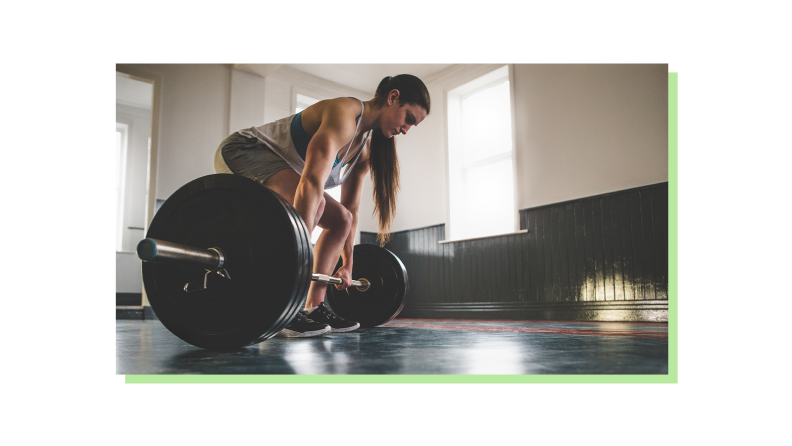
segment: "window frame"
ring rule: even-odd
[[[120,161],[117,167],[117,182],[116,189],[117,193],[116,202],[117,206],[116,213],[116,252],[122,252],[123,244],[123,238],[125,223],[124,219],[125,215],[126,172],[128,163],[128,149],[131,123],[116,121],[116,133],[121,133],[121,152],[119,156]]]

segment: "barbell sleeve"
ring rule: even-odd
[[[222,251],[218,248],[202,249],[176,243],[149,238],[140,241],[137,247],[138,257],[142,260],[157,263],[170,263],[195,266],[200,266],[212,270],[217,270],[221,269],[225,261]]]

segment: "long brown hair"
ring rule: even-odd
[[[400,188],[399,177],[399,166],[397,154],[395,148],[395,138],[386,138],[380,128],[373,130],[369,163],[373,185],[374,213],[378,215],[379,228],[377,238],[380,246],[384,246],[390,239],[390,227],[395,214],[397,195]],[[385,77],[378,85],[373,102],[375,106],[381,107],[386,103],[388,95],[394,89],[399,91],[398,100],[401,106],[408,104],[420,106],[425,109],[428,115],[430,108],[430,95],[425,85],[418,77],[408,74]]]

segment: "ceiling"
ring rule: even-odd
[[[455,65],[452,64],[282,64],[241,64],[235,65],[236,69],[265,77],[283,67],[287,67],[339,84],[354,88],[361,91],[373,93],[381,80],[386,76],[408,73],[416,76],[427,82],[435,75]]]
[[[454,66],[453,64],[237,64],[233,68],[263,77],[268,76],[282,67],[300,71],[335,83],[373,94],[380,81],[386,76],[407,73],[417,76],[427,83],[440,73]],[[118,101],[133,106],[144,108],[151,108],[152,96],[152,85],[117,75],[116,80],[116,92]]]

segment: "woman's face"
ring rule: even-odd
[[[399,91],[394,89],[389,95],[385,112],[380,122],[382,131],[385,137],[390,138],[399,134],[406,134],[412,126],[417,125],[424,120],[427,114],[425,109],[420,106],[412,104],[403,105],[398,99]]]

